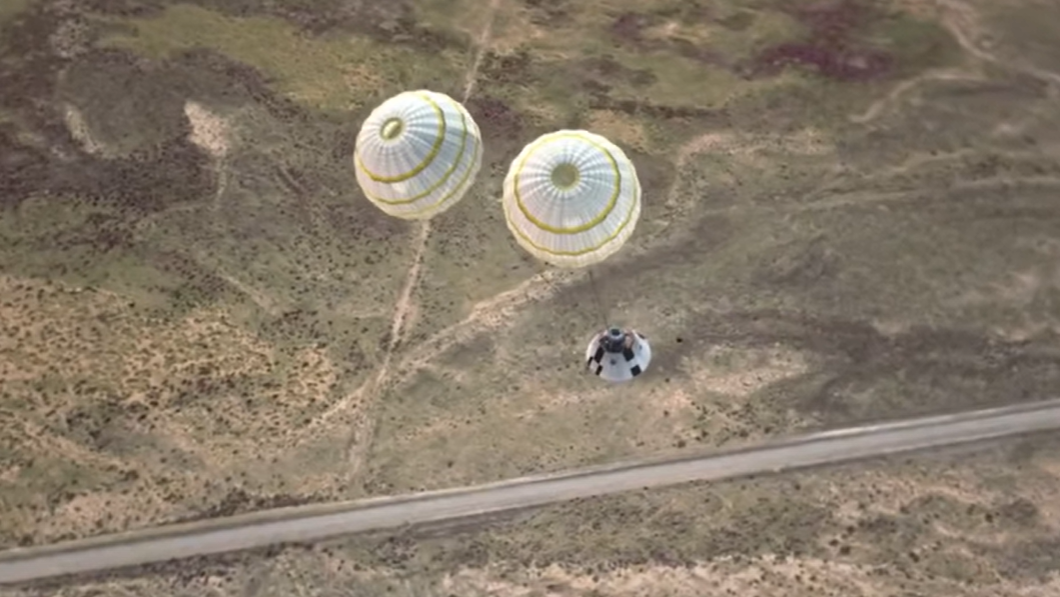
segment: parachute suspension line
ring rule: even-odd
[[[600,295],[595,278],[593,275],[593,267],[589,266],[587,269],[591,288],[596,302],[598,313],[602,320],[603,324],[603,329],[608,329],[611,325],[608,314]]]
[[[548,264],[545,263],[538,260],[534,260],[534,267],[536,271],[534,275],[540,278],[546,289],[550,292],[555,291],[555,286],[549,275],[550,271]],[[533,303],[533,295],[532,284],[528,284],[525,292],[525,296],[528,303]]]

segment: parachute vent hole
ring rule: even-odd
[[[404,132],[405,126],[404,122],[398,118],[390,118],[384,122],[380,133],[382,138],[386,140],[394,140]]]
[[[568,163],[563,163],[556,166],[551,173],[551,181],[558,189],[568,189],[575,186],[580,181],[580,173],[575,165]]]

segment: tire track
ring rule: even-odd
[[[361,406],[355,414],[349,442],[347,446],[348,468],[346,474],[353,478],[361,470],[366,453],[374,438],[375,421],[374,416],[374,403],[384,391],[390,378],[391,365],[396,352],[401,345],[414,314],[414,296],[420,282],[422,269],[431,232],[431,220],[426,220],[420,223],[418,232],[412,240],[412,261],[406,274],[402,290],[397,299],[391,323],[388,344],[377,373],[331,408],[316,418],[305,428],[302,438],[310,436],[323,425],[357,405]],[[488,6],[484,25],[476,40],[476,52],[465,78],[462,102],[466,103],[475,89],[480,68],[492,36],[493,24],[501,0],[492,0]]]

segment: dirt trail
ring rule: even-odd
[[[420,280],[420,276],[431,232],[431,220],[425,220],[420,224],[418,232],[411,240],[413,247],[413,255],[402,290],[397,299],[390,327],[390,335],[385,354],[376,374],[334,406],[311,422],[306,428],[303,439],[311,437],[313,432],[337,415],[347,412],[355,405],[361,406],[355,416],[348,453],[350,464],[347,474],[354,475],[361,469],[363,456],[372,442],[375,427],[373,405],[390,380],[391,365],[396,351],[401,345],[415,313],[414,295]],[[486,22],[476,41],[476,54],[467,73],[462,101],[466,103],[474,92],[483,58],[491,40],[493,24],[500,0],[491,0],[487,10]]]

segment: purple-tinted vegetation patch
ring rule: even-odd
[[[752,72],[756,75],[775,75],[788,66],[800,66],[813,68],[821,76],[844,81],[861,81],[877,78],[888,73],[894,64],[894,58],[886,52],[869,47],[857,36],[866,30],[875,15],[871,9],[853,0],[843,0],[835,3],[807,8],[795,8],[790,10],[791,14],[811,30],[808,41],[783,43],[766,48],[755,57]]]
[[[611,29],[611,33],[622,41],[633,42],[638,42],[642,41],[641,33],[643,29],[651,24],[650,16],[642,14],[629,12],[619,15],[612,24]]]
[[[829,78],[848,81],[867,80],[879,77],[891,68],[892,58],[884,52],[860,49],[842,51],[812,43],[789,43],[771,47],[757,56],[755,73],[760,74],[776,74],[786,66],[795,65],[812,67],[821,75]]]

